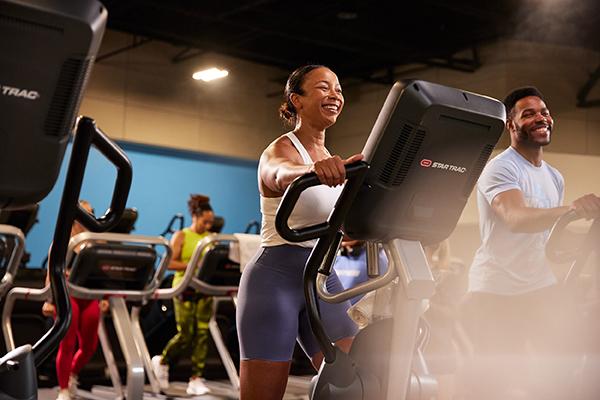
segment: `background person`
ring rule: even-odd
[[[192,365],[191,375],[186,392],[191,395],[202,395],[210,391],[201,378],[204,370],[208,346],[209,337],[208,324],[212,314],[213,296],[205,296],[188,287],[181,295],[173,299],[177,333],[166,345],[161,355],[154,356],[151,361],[161,388],[166,390],[169,386],[169,366],[174,365],[183,356],[190,356]],[[192,218],[192,222],[190,226],[174,233],[171,239],[172,259],[168,268],[176,271],[171,285],[175,288],[182,278],[198,242],[210,234],[210,229],[214,220],[214,214],[208,197],[200,194],[191,194],[187,204]]]
[[[56,358],[56,368],[59,390],[57,400],[69,400],[75,397],[78,383],[78,375],[81,370],[91,359],[97,347],[98,341],[98,328],[101,311],[106,312],[108,308],[108,303],[105,299],[100,302],[94,299],[80,299],[69,295],[72,311],[71,322],[66,334],[60,342]],[[42,313],[46,316],[56,316],[55,306],[51,299],[42,305]],[[88,230],[76,220],[71,228],[71,237]],[[79,204],[87,211],[92,214],[94,213],[90,203],[80,199]],[[49,284],[49,275],[45,281]],[[65,272],[68,278],[68,271]]]

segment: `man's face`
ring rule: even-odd
[[[529,146],[536,147],[545,146],[549,144],[551,140],[551,133],[553,126],[553,120],[548,109],[543,101],[538,96],[529,96],[521,99],[516,103],[513,109],[512,114],[507,123],[508,128],[511,135],[511,139],[519,144]]]

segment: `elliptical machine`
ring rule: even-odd
[[[600,383],[597,378],[600,371],[600,349],[597,339],[600,328],[597,320],[600,313],[600,254],[597,249],[600,244],[600,219],[595,219],[584,235],[579,246],[569,249],[565,249],[561,242],[570,243],[565,240],[567,228],[570,224],[581,218],[573,211],[569,211],[559,218],[555,223],[548,238],[545,249],[548,259],[556,263],[571,263],[562,283],[569,297],[577,293],[579,300],[574,302],[576,316],[581,319],[585,336],[578,339],[584,344],[584,351],[579,356],[577,372],[575,376],[576,382],[575,386],[576,390],[572,398],[578,400],[589,400],[596,399],[600,390]],[[586,267],[589,267],[589,289],[581,291],[579,284]]]
[[[57,308],[57,315],[53,328],[44,335],[34,346],[24,345],[11,351],[0,360],[0,399],[37,399],[37,380],[36,367],[42,364],[57,346],[68,328],[71,319],[69,302],[65,284],[64,271],[71,227],[75,218],[92,231],[102,231],[111,229],[119,220],[124,210],[132,180],[132,171],[130,162],[121,150],[96,127],[94,121],[88,118],[82,118],[78,123],[64,191],[53,241],[48,262],[50,281],[50,287],[45,289],[25,289],[29,295],[40,291],[40,300],[47,298],[49,288]],[[90,214],[78,204],[78,200],[88,155],[93,143],[117,168],[117,177],[111,205],[103,217],[97,218]],[[7,296],[5,306],[15,303],[7,301],[12,297],[11,290]],[[10,324],[4,323],[5,339],[9,338],[6,334],[6,329],[10,329]],[[9,289],[8,283],[2,290]],[[7,281],[11,275],[5,275]]]
[[[0,296],[4,296],[12,285],[24,251],[25,237],[22,231],[16,227],[8,225],[0,225],[0,239],[3,245],[8,242],[10,242],[12,246],[2,246],[4,255],[7,259],[3,261],[4,273],[0,282]]]
[[[0,129],[2,148],[0,159],[0,208],[18,207],[36,203],[43,199],[55,185],[70,135],[89,75],[103,35],[107,17],[106,9],[96,0],[65,2],[58,0],[37,1],[31,0],[0,0],[0,49],[3,55],[0,59],[0,81],[4,87],[0,100]],[[0,399],[37,399],[37,379],[35,367],[43,362],[58,345],[70,323],[70,306],[65,286],[64,267],[71,226],[76,218],[91,231],[101,231],[109,229],[118,222],[124,209],[131,184],[132,172],[131,164],[123,152],[87,118],[82,118],[78,123],[62,197],[48,265],[51,285],[57,313],[54,326],[34,346],[24,345],[10,352],[0,359]],[[93,144],[117,169],[117,177],[109,210],[98,219],[77,205],[89,152]]]
[[[557,220],[552,228],[545,247],[546,256],[552,261],[556,263],[572,263],[562,283],[568,286],[575,284],[577,279],[581,274],[591,256],[595,254],[598,258],[597,250],[597,246],[600,241],[600,220],[596,219],[589,228],[583,240],[582,244],[578,248],[569,250],[561,249],[560,245],[568,225],[581,218],[573,211],[568,211]],[[596,280],[600,279],[598,274],[596,274]]]
[[[21,208],[8,210],[0,208],[0,268],[9,273],[11,263],[17,262],[17,267],[23,267],[30,261],[30,254],[26,251],[24,240],[31,229],[38,221],[37,217],[39,209],[39,204],[35,204]],[[9,276],[5,274],[2,279],[7,279],[0,286],[0,296],[4,294],[3,288],[9,287],[14,277]],[[11,272],[16,273],[16,269]],[[18,229],[15,232],[14,228]]]
[[[299,178],[288,187],[277,212],[276,225],[279,234],[288,241],[298,242],[319,238],[306,264],[304,275],[304,291],[312,330],[323,352],[325,361],[313,382],[310,395],[313,400],[359,400],[426,399],[435,395],[436,382],[427,373],[425,363],[416,355],[418,323],[434,290],[434,281],[421,246],[436,243],[448,237],[454,228],[470,193],[504,128],[505,107],[495,99],[422,81],[397,82],[391,90],[363,150],[364,161],[346,167],[347,179],[345,187],[327,221],[317,225],[291,229],[287,221],[304,189],[321,184],[313,173]],[[319,317],[317,294],[325,301],[339,302],[387,285],[393,285],[391,305],[393,318],[379,321],[361,331],[355,339],[350,354],[345,354],[333,344],[324,329]],[[369,257],[369,275],[373,278],[338,294],[329,294],[324,287],[342,238],[341,227],[345,233],[354,238],[382,245],[388,258],[388,270],[383,276],[378,276],[376,257]]]

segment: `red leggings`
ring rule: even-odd
[[[56,359],[56,365],[58,382],[61,389],[68,388],[69,375],[73,374],[77,375],[83,367],[90,359],[93,355],[97,347],[98,339],[98,328],[100,315],[99,304],[98,300],[87,300],[70,297],[72,309],[72,317],[70,326],[66,334],[60,343]],[[74,352],[78,341],[78,351]]]

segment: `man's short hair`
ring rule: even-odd
[[[542,94],[536,87],[532,86],[526,86],[524,87],[516,88],[507,95],[503,102],[505,106],[507,115],[508,115],[512,112],[515,105],[520,99],[531,96],[539,97],[544,102],[544,98]]]

